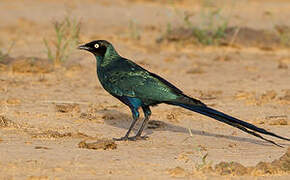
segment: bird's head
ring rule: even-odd
[[[86,50],[92,53],[96,56],[99,56],[104,57],[107,51],[107,50],[112,48],[112,46],[108,41],[104,40],[96,40],[91,42],[90,42],[86,44],[79,46],[78,49],[85,50]]]

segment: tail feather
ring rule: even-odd
[[[227,124],[237,128],[247,133],[255,136],[264,140],[280,147],[283,147],[272,141],[268,139],[267,139],[256,133],[257,132],[275,137],[285,140],[290,141],[290,139],[275,134],[264,129],[258,127],[254,125],[238,119],[223,113],[214,109],[208,107],[204,105],[205,106],[194,105],[179,103],[173,103],[173,105],[177,105],[187,109],[210,117]]]

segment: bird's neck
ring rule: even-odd
[[[115,47],[110,46],[112,47],[108,47],[105,54],[102,56],[100,56],[96,55],[97,64],[98,68],[104,67],[105,66],[119,58],[120,56],[114,48]]]
[[[104,57],[105,56],[97,56],[96,54],[95,58],[96,56],[97,66],[98,67],[100,67],[103,61]]]

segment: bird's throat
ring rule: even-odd
[[[97,62],[97,66],[100,66],[103,61],[104,57],[103,56],[99,56],[95,55],[96,60]]]

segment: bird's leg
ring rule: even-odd
[[[124,137],[118,138],[113,138],[113,140],[118,141],[124,141],[129,140],[129,135],[131,131],[136,123],[139,117],[139,114],[138,109],[131,109],[132,111],[133,119],[129,128],[129,129]]]
[[[136,137],[141,137],[141,135],[149,119],[151,114],[151,110],[150,110],[149,106],[146,106],[141,108],[143,109],[145,118],[144,119],[141,126],[138,131],[136,135]]]
[[[141,126],[135,136],[131,137],[130,136],[130,140],[146,139],[149,137],[145,136],[141,136],[142,133],[149,119],[151,114],[151,110],[150,110],[149,106],[146,106],[142,107],[144,113],[144,117],[145,116]]]

